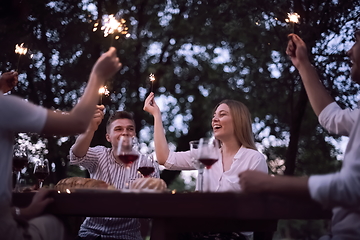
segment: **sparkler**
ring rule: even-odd
[[[151,81],[151,92],[153,92],[153,84],[155,80],[155,77],[153,73],[152,72],[149,76],[149,80]]]
[[[155,77],[153,73],[150,73],[149,78],[149,79],[151,83],[151,92],[153,92],[153,84],[155,80]],[[153,101],[151,101],[150,103],[151,107],[153,105]]]
[[[24,43],[19,44],[21,45],[16,44],[15,49],[15,53],[20,55],[19,56],[19,57],[17,65],[16,72],[18,72],[18,71],[20,60],[21,55],[25,55],[27,53],[28,49],[24,47],[23,48]]]
[[[107,86],[103,86],[105,87],[101,87],[99,90],[100,98],[100,105],[102,105],[102,97],[103,95],[108,96],[110,92],[108,91]]]
[[[121,17],[118,21],[117,18],[112,14],[107,17],[104,17],[103,22],[104,22],[102,27],[101,28],[104,32],[104,37],[106,37],[111,34],[113,34],[115,35],[113,39],[112,37],[111,40],[111,46],[115,37],[116,40],[120,38],[121,37],[115,34],[116,33],[124,35],[127,37],[129,36],[128,31],[128,27],[125,25],[126,21],[122,18]],[[93,32],[97,31],[99,24],[99,22],[94,23]]]
[[[295,31],[295,24],[299,23],[300,15],[296,13],[288,13],[288,18],[284,20],[287,21],[285,22],[291,23],[292,29],[292,33],[296,32]]]

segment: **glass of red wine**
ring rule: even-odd
[[[28,165],[29,159],[27,146],[16,143],[14,146],[13,151],[13,171],[16,175],[16,181],[14,190],[15,192],[19,192],[19,183],[21,175],[21,170],[23,169]]]
[[[198,156],[199,160],[200,163],[204,164],[206,173],[205,175],[206,181],[205,187],[207,192],[210,191],[210,181],[209,170],[215,162],[217,162],[219,158],[220,154],[219,141],[214,138],[201,138],[199,141],[198,151],[199,150]]]
[[[199,185],[198,187],[198,191],[203,192],[203,179],[204,167],[205,167],[203,163],[199,162],[199,149],[198,151],[199,145],[199,140],[195,140],[189,142],[192,161],[195,167],[198,171],[198,181]]]
[[[36,162],[35,161],[34,173],[35,177],[38,179],[39,184],[39,188],[42,188],[44,180],[50,175],[49,166],[49,164],[47,160],[41,160]]]
[[[141,154],[138,161],[138,172],[145,178],[150,177],[151,174],[155,172],[155,164],[152,155],[142,154]]]
[[[125,184],[125,189],[129,189],[130,185],[130,168],[133,163],[137,160],[138,160],[140,154],[139,153],[137,147],[137,141],[136,137],[126,136],[121,136],[119,140],[118,146],[116,150],[116,155],[119,160],[125,165],[126,169],[126,174],[125,178],[127,182]]]

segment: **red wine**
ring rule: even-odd
[[[13,169],[16,171],[21,171],[26,165],[27,167],[28,162],[28,158],[26,157],[15,157],[14,155],[13,160]]]
[[[213,164],[217,161],[218,161],[218,159],[210,158],[200,158],[199,161],[204,164],[207,169],[210,169]]]
[[[127,164],[131,164],[136,161],[139,157],[139,155],[135,154],[122,154],[124,155],[120,154],[122,155],[118,155],[118,157],[123,163],[129,165]]]
[[[147,177],[154,172],[155,168],[154,170],[154,167],[139,167],[138,170],[144,177]]]
[[[46,179],[49,175],[49,172],[43,171],[35,171],[34,175],[35,175],[38,180],[42,180]]]

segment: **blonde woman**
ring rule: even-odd
[[[221,150],[220,159],[207,171],[210,176],[209,188],[204,188],[214,192],[233,191],[237,191],[241,190],[239,183],[238,174],[247,169],[257,170],[267,173],[268,169],[264,155],[257,151],[254,140],[251,124],[251,116],[246,106],[240,102],[233,100],[224,100],[215,107],[211,123],[213,131],[213,136],[220,142]],[[145,101],[144,110],[153,115],[154,119],[154,136],[155,150],[158,162],[170,170],[191,170],[195,168],[192,162],[192,156],[190,151],[180,152],[172,152],[169,150],[163,127],[160,110],[154,99],[154,94],[151,92]]]
[[[251,116],[247,108],[243,103],[233,100],[223,100],[214,108],[211,124],[213,132],[213,136],[220,142],[220,150],[221,152],[219,160],[212,165],[204,174],[210,174],[204,177],[209,180],[203,183],[206,184],[203,189],[208,189],[213,192],[236,191],[240,191],[239,179],[238,175],[243,171],[248,170],[255,170],[267,173],[268,169],[264,155],[257,151],[254,140],[251,123]],[[193,170],[195,167],[192,161],[192,155],[190,151],[178,152],[170,152],[165,135],[160,110],[154,99],[154,93],[150,93],[145,101],[143,109],[153,115],[154,119],[154,135],[155,151],[159,164],[163,164],[167,170]],[[230,233],[225,236],[221,235],[221,239],[248,239],[253,233]],[[197,239],[204,236],[201,234],[193,234],[192,239]],[[219,233],[213,236],[206,235],[210,239],[219,237]],[[199,189],[198,182],[196,188]]]

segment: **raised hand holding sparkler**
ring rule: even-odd
[[[21,55],[25,55],[27,53],[28,49],[24,47],[23,48],[24,43],[19,44],[21,45],[16,44],[15,49],[15,53],[20,55],[19,56],[19,57],[16,69],[16,72],[18,72],[18,71],[20,60]]]

